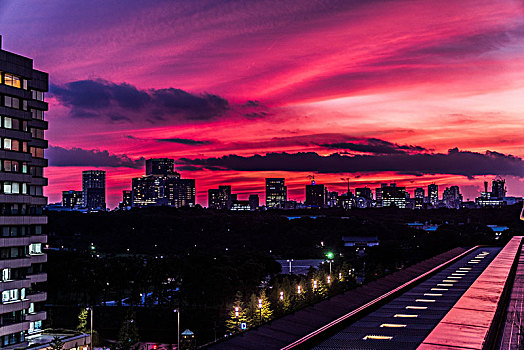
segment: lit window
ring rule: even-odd
[[[21,88],[21,79],[18,77],[12,74],[6,73],[4,77],[4,81],[5,85],[12,86],[12,87]]]
[[[432,291],[448,291],[448,289],[446,288],[431,288]]]
[[[362,339],[365,340],[391,340],[393,338],[392,336],[376,335],[367,335]]]
[[[4,117],[4,123],[3,127],[9,129],[13,128],[12,127],[12,119],[8,117]]]
[[[2,281],[7,281],[11,280],[11,270],[10,268],[6,268],[2,270]]]
[[[404,308],[408,309],[419,310],[424,310],[428,308],[427,306],[407,306]]]
[[[432,299],[417,299],[414,301],[419,302],[423,302],[432,303],[436,301]]]
[[[459,281],[456,280],[446,279],[441,282],[448,283],[455,283]]]
[[[453,284],[449,283],[440,283],[438,284],[437,285],[437,286],[442,287],[453,287]]]
[[[395,314],[394,317],[397,318],[416,318],[419,316],[415,314]]]
[[[3,188],[3,192],[7,194],[11,194],[12,192],[12,186],[11,182],[5,181],[7,182],[4,182]]]
[[[6,150],[11,150],[12,144],[12,140],[8,138],[4,138],[3,147]]]
[[[403,328],[407,326],[404,324],[393,324],[387,323],[385,324],[381,324],[380,327],[383,328]]]
[[[424,293],[424,296],[441,296],[444,294],[436,293]]]

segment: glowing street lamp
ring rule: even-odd
[[[334,253],[332,252],[327,252],[326,254],[327,260],[328,258],[327,262],[329,262],[330,270],[330,276],[332,273],[332,264],[334,257]]]
[[[293,273],[292,272],[292,265],[293,259],[288,259],[287,262],[289,262],[289,274]]]
[[[280,291],[280,300],[283,301],[284,299],[284,292],[282,291]]]
[[[327,283],[330,284],[331,282],[331,276],[327,276]]]
[[[299,284],[297,287],[297,293],[300,294],[301,294],[301,287]]]
[[[313,280],[313,289],[316,290],[317,288],[317,280]]]
[[[262,323],[262,300],[260,297],[258,300],[258,307],[260,311],[260,320]]]
[[[235,317],[237,317],[238,319],[239,315],[239,307],[235,307]]]

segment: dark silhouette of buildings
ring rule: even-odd
[[[434,184],[430,184],[429,186],[428,184],[428,201],[431,205],[436,207],[438,203],[438,185]]]
[[[215,189],[208,189],[208,208],[215,209],[231,209],[233,198],[231,192],[231,185],[222,185]]]
[[[77,208],[81,208],[83,205],[83,192],[81,191],[70,190],[68,191],[63,191],[62,194],[62,206],[66,208],[74,209]]]
[[[326,195],[325,186],[322,184],[315,184],[313,180],[312,183],[306,186],[305,193],[305,204],[308,206],[324,207],[326,204]]]

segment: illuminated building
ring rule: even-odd
[[[62,206],[66,208],[74,209],[75,208],[79,208],[83,206],[83,192],[81,191],[77,191],[72,190],[68,191],[63,191],[62,194]]]
[[[47,236],[43,234],[43,227],[47,222],[47,217],[43,216],[42,211],[47,202],[47,198],[43,196],[43,187],[47,185],[47,179],[43,177],[43,169],[48,165],[43,153],[48,144],[44,137],[44,132],[48,127],[48,123],[44,119],[44,113],[49,109],[43,94],[48,91],[48,74],[33,69],[33,60],[0,49],[0,124],[2,140],[1,144],[0,217],[0,264],[1,276],[0,291],[1,295],[0,314],[0,348],[24,348],[28,346],[25,336],[42,331],[42,321],[46,319],[46,313],[43,309],[46,299],[43,285],[47,282],[47,275],[43,270],[48,256],[41,250],[47,241]]]
[[[287,186],[285,186],[285,178],[265,178],[266,190],[266,207],[271,208],[280,207],[282,202],[287,202]]]
[[[215,189],[208,189],[208,208],[213,209],[231,209],[233,198],[231,192],[231,185],[222,185]]]
[[[393,183],[389,186],[382,187],[382,207],[395,206],[399,208],[406,208],[406,194],[405,187],[398,187]]]
[[[305,204],[308,206],[314,206],[322,208],[326,205],[326,195],[325,186],[322,184],[315,184],[313,183],[306,186]]]
[[[382,207],[382,202],[383,196],[382,198],[383,188],[387,187],[387,184],[383,183],[382,182],[381,187],[375,189],[376,199],[376,206],[378,207]]]
[[[166,158],[160,159],[151,159],[145,162],[151,161],[149,167],[152,174],[132,179],[132,206],[136,207],[159,206],[169,206],[178,208],[187,206],[191,207],[195,206],[196,188],[194,179],[182,179],[179,173],[175,172],[171,165],[174,165],[174,161]]]
[[[457,186],[451,186],[450,188],[446,188],[443,193],[443,201],[446,207],[449,208],[459,209],[463,200],[463,196],[460,193],[459,187]]]
[[[492,186],[491,197],[494,198],[504,198],[506,195],[505,180],[503,179],[494,179],[492,182]]]
[[[82,172],[83,205],[83,206],[89,210],[106,210],[105,184],[105,180],[106,172],[101,170],[88,170]]]
[[[438,185],[434,184],[430,184],[429,186],[428,184],[428,199],[429,203],[433,206],[437,206],[438,202]]]
[[[372,191],[370,188],[366,187],[362,188],[356,188],[355,191],[355,197],[360,197],[370,200],[374,199],[373,198]]]
[[[152,175],[161,176],[166,176],[175,175],[175,169],[174,171],[175,166],[174,159],[164,158],[154,158],[146,160],[146,176]]]
[[[249,200],[239,200],[237,199],[232,201],[231,208],[232,211],[249,211],[251,210],[251,206],[250,205]]]
[[[132,207],[132,191],[128,190],[123,190],[122,195],[122,200],[119,204],[119,208],[122,209],[128,209]]]

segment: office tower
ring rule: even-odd
[[[154,158],[146,160],[146,176],[152,175],[163,176],[169,176],[175,174],[175,166],[174,159],[164,158]]]
[[[446,207],[449,208],[459,209],[463,199],[458,186],[451,186],[450,188],[446,188],[443,193],[443,201]]]
[[[414,198],[420,198],[424,199],[425,195],[425,191],[424,188],[416,188],[414,191]]]
[[[370,200],[374,199],[373,198],[372,191],[370,188],[366,187],[362,188],[356,188],[355,191],[355,197],[360,197]]]
[[[106,210],[105,185],[105,180],[106,172],[101,170],[88,170],[82,172],[83,198],[83,204],[89,211],[94,210]]]
[[[305,204],[309,206],[316,206],[321,208],[325,206],[326,204],[325,186],[322,184],[311,184],[306,186],[306,196]]]
[[[256,210],[259,206],[259,198],[258,194],[253,194],[249,196],[249,202],[250,210]]]
[[[66,208],[74,209],[75,208],[79,208],[83,206],[83,195],[82,191],[79,191],[72,190],[68,191],[63,191],[62,194],[62,206]]]
[[[438,185],[434,184],[430,184],[429,186],[428,184],[428,199],[429,203],[433,206],[437,206],[438,202]]]
[[[178,208],[188,206],[192,207],[195,206],[196,188],[194,179],[182,179],[179,173],[174,171],[174,160],[166,158],[152,159],[146,161],[146,173],[150,174],[141,177],[132,179],[132,206],[136,207],[159,206],[170,206]]]
[[[287,186],[285,186],[285,178],[265,178],[266,186],[266,207],[271,208],[280,207],[282,203],[287,201]]]
[[[2,236],[0,240],[0,264],[1,276],[0,291],[2,299],[0,315],[0,348],[24,348],[28,346],[26,336],[42,330],[42,321],[46,319],[46,313],[43,309],[46,299],[44,283],[48,279],[43,267],[48,258],[41,248],[47,243],[47,237],[43,232],[43,227],[47,222],[47,217],[43,216],[42,210],[47,203],[47,198],[43,196],[43,187],[47,185],[47,179],[43,177],[43,170],[47,165],[47,161],[44,157],[44,151],[47,147],[47,142],[44,138],[44,132],[49,126],[43,115],[49,109],[43,94],[48,91],[48,74],[35,70],[31,59],[2,50],[0,36],[0,112],[2,139],[2,150],[0,192],[0,228]]]
[[[208,208],[215,209],[231,209],[232,201],[233,200],[231,192],[231,186],[227,185],[222,185],[215,189],[208,189]]]
[[[503,179],[494,179],[492,182],[492,186],[491,197],[498,198],[504,198],[506,195],[505,180]]]
[[[130,190],[123,190],[122,197],[122,201],[119,206],[122,209],[128,208],[132,207],[132,191]]]
[[[382,187],[376,188],[375,193],[376,191],[376,206],[378,207],[382,207],[382,201],[383,197],[382,196],[383,188],[389,187],[388,186],[388,185],[384,183],[382,183],[381,186]]]
[[[399,208],[406,208],[406,194],[405,187],[399,187],[395,184],[392,184],[389,186],[382,187],[382,206],[385,207],[391,206],[395,206]]]

